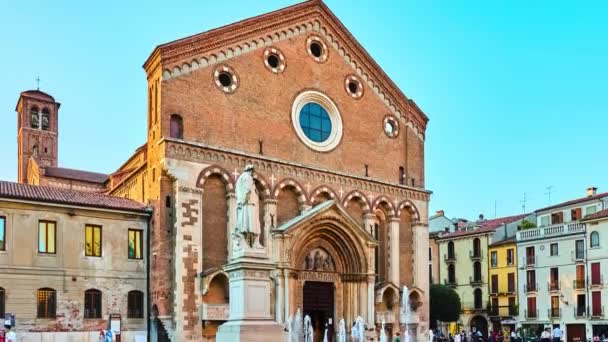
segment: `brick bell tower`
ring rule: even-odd
[[[23,183],[27,183],[28,177],[28,164],[31,156],[36,161],[39,166],[57,166],[58,154],[58,112],[60,105],[53,97],[39,90],[29,90],[21,93],[16,107],[18,115],[18,132],[17,136],[18,154],[18,182]]]

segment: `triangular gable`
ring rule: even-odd
[[[368,241],[376,243],[376,240],[366,231],[340,206],[333,200],[329,200],[322,203],[282,224],[273,231],[273,233],[287,233],[300,227],[310,221],[331,211],[333,211],[338,214],[357,235]]]
[[[319,0],[311,0],[275,11],[171,42],[157,46],[144,65],[148,76],[162,71],[163,81],[187,74],[194,70],[206,67],[273,44],[307,32],[316,32],[322,35],[332,47],[353,69],[373,92],[381,99],[394,115],[403,119],[419,138],[423,141],[428,118],[412,100],[408,99],[362,46],[323,2]]]

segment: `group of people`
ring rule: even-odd
[[[545,328],[541,334],[540,339],[541,342],[560,342],[562,338],[563,334],[562,330],[557,325],[553,330],[552,332],[550,328]]]

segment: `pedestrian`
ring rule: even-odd
[[[394,342],[401,342],[400,336],[400,332],[396,332],[395,336],[396,334],[396,336],[394,340]]]
[[[562,332],[559,325],[556,325],[553,330],[553,342],[560,342],[562,337]]]
[[[549,331],[550,329],[551,328],[545,328],[541,334],[541,342],[550,342],[551,335]]]
[[[454,342],[463,342],[462,339],[462,334],[460,333],[456,333],[454,337]]]
[[[4,327],[4,341],[7,342],[17,342],[17,337],[15,333],[16,332],[11,331],[11,325],[9,324],[5,324]]]

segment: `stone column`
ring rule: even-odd
[[[419,222],[415,222],[412,227],[414,240],[414,286],[419,288],[424,292],[421,297],[422,304],[418,309],[419,322],[417,332],[417,341],[422,342],[428,341],[429,315],[429,288],[428,265],[428,250],[429,246],[428,235],[428,224]]]
[[[374,294],[375,290],[375,276],[371,275],[369,275],[367,281],[367,319],[366,319],[368,323],[373,324],[375,323],[375,303],[374,298],[375,298]]]
[[[391,217],[388,221],[388,227],[390,238],[389,252],[390,254],[390,267],[389,280],[398,286],[399,286],[400,282],[400,264],[399,241],[399,235],[400,222],[398,217]]]
[[[236,210],[237,206],[236,201],[236,196],[234,192],[230,192],[226,194],[227,204],[227,218],[228,216],[227,225],[227,239],[228,261],[232,258],[233,254],[232,247],[232,238],[231,234],[234,232],[236,224]]]
[[[283,318],[283,314],[282,307],[284,299],[283,276],[283,270],[276,271],[275,282],[275,321],[278,323],[282,323],[284,322]]]
[[[276,228],[277,208],[277,199],[267,199],[263,201],[264,205],[264,227],[263,225],[265,239],[264,244],[268,251],[268,255],[272,258],[274,250],[274,246],[271,234],[272,230]]]

